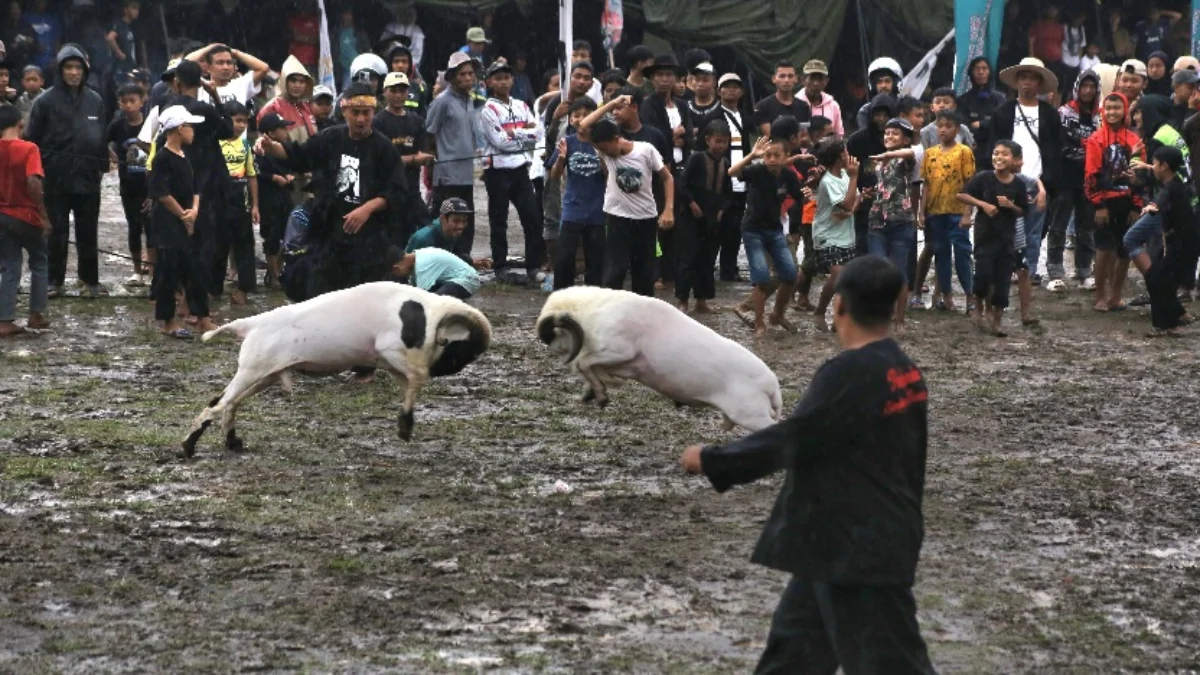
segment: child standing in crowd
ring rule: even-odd
[[[319,132],[336,125],[337,123],[332,116],[334,105],[334,96],[329,87],[322,85],[314,87],[311,104],[311,108],[317,131]]]
[[[912,196],[913,172],[918,166],[914,158],[897,154],[898,151],[910,153],[915,134],[913,126],[906,119],[896,118],[887,122],[884,131],[884,145],[887,150],[881,157],[882,165],[877,169],[878,180],[875,199],[868,214],[868,253],[889,259],[904,273],[909,265],[909,255],[915,245],[916,235],[916,210]],[[895,328],[898,333],[903,331],[908,289],[907,285],[901,291],[893,317]]]
[[[35,65],[25,66],[21,80],[23,92],[17,100],[15,105],[21,113],[24,123],[28,124],[29,117],[35,100],[43,93],[45,81],[41,68]]]
[[[220,141],[221,150],[233,185],[232,190],[226,201],[226,225],[218,230],[218,240],[211,273],[211,288],[223,288],[231,249],[238,275],[237,290],[232,294],[231,302],[236,305],[246,304],[246,294],[256,290],[256,275],[253,224],[260,222],[259,197],[255,159],[245,134],[249,119],[249,112],[245,106],[234,99],[224,105],[234,128],[234,137]]]
[[[14,106],[0,106],[0,338],[22,333],[29,329],[43,329],[51,327],[44,315],[48,301],[48,244],[47,229],[50,224],[43,198],[44,175],[40,152],[36,145],[22,139],[23,123],[20,111]],[[22,250],[27,254],[31,276],[29,310],[26,328],[15,325],[17,298],[21,278]]]
[[[690,156],[681,177],[680,202],[684,207],[676,240],[679,268],[675,290],[679,309],[686,313],[690,294],[694,293],[696,300],[695,311],[702,314],[712,312],[707,302],[716,297],[714,267],[716,263],[720,221],[725,210],[729,207],[732,188],[727,157],[732,134],[725,120],[712,120],[704,128],[705,151],[694,153]]]
[[[825,169],[817,190],[817,208],[813,222],[813,243],[817,258],[817,272],[829,274],[814,312],[814,320],[818,331],[828,331],[826,312],[833,297],[838,277],[843,266],[855,257],[856,253],[854,214],[859,205],[858,178],[860,163],[848,154],[845,141],[837,138],[826,138],[816,151],[817,162]]]
[[[592,145],[580,139],[576,133],[570,133],[559,140],[557,148],[550,158],[550,176],[556,181],[564,180],[561,225],[554,264],[553,289],[557,290],[573,286],[576,278],[577,249],[582,242],[585,264],[585,283],[590,286],[600,286],[603,281],[605,234],[604,206],[606,179],[601,161]],[[578,129],[583,120],[597,109],[597,104],[589,97],[581,97],[572,103],[569,112],[570,130]]]
[[[752,324],[757,338],[766,334],[765,307],[771,277],[768,259],[774,266],[779,284],[774,309],[770,317],[770,324],[794,332],[794,328],[785,318],[788,302],[794,290],[798,272],[784,233],[781,218],[783,197],[789,195],[798,202],[803,202],[805,197],[801,181],[794,172],[786,170],[787,153],[784,139],[763,137],[757,141],[751,154],[729,168],[729,176],[742,179],[747,186],[747,207],[743,222],[743,243],[749,263],[755,316]],[[747,318],[739,314],[744,323],[750,324]],[[750,163],[760,158],[762,163]]]
[[[407,205],[407,212],[399,215],[400,225],[393,233],[392,244],[404,248],[415,228],[423,226],[430,220],[430,214],[423,200],[419,198],[422,166],[432,165],[435,156],[427,152],[429,145],[424,119],[408,106],[410,85],[407,75],[401,72],[391,72],[384,78],[384,94],[387,104],[386,108],[375,115],[372,121],[372,127],[391,141],[398,151],[405,168],[410,198]]]
[[[1095,288],[1094,310],[1100,312],[1124,308],[1121,297],[1130,261],[1123,244],[1124,237],[1140,204],[1140,199],[1134,194],[1131,183],[1130,161],[1140,143],[1139,136],[1127,126],[1128,101],[1123,94],[1113,93],[1105,98],[1103,104],[1103,124],[1085,142],[1085,169],[1084,190],[1094,213],[1094,242],[1096,257],[1094,270]]]
[[[630,96],[623,95],[588,115],[580,124],[577,136],[590,142],[598,151],[607,173],[604,209],[606,216],[606,240],[603,281],[606,288],[622,289],[627,273],[632,277],[632,290],[640,295],[653,296],[655,255],[657,243],[657,228],[668,230],[674,227],[674,180],[669,168],[652,144],[624,139],[616,122],[603,117],[609,109],[624,108],[630,104]],[[652,179],[656,174],[662,179],[664,203],[660,216],[652,188]]]
[[[1017,164],[1022,155],[1021,146],[1010,140],[998,140],[992,155],[993,170],[976,173],[956,197],[961,203],[977,209],[975,228],[975,275],[972,285],[978,308],[976,318],[979,328],[998,337],[1006,337],[1000,328],[1002,313],[1009,303],[1009,291],[1018,244],[1016,221],[1024,215],[1029,199],[1025,184],[1016,176]],[[969,213],[962,220],[962,227],[972,227],[972,218]]]
[[[194,233],[197,217],[199,196],[193,171],[184,149],[194,138],[193,124],[204,123],[205,117],[190,114],[183,106],[171,106],[161,113],[159,121],[164,139],[163,152],[157,153],[149,186],[149,196],[154,202],[152,209],[152,226],[158,248],[153,289],[156,301],[156,319],[163,322],[162,334],[176,339],[192,339],[193,333],[181,325],[176,314],[176,288],[184,287],[190,312],[197,318],[196,330],[205,331],[217,328],[209,318],[207,290]]]
[[[1151,315],[1153,330],[1148,337],[1179,336],[1179,326],[1190,324],[1192,320],[1180,303],[1176,291],[1187,275],[1194,274],[1194,266],[1188,267],[1200,245],[1195,220],[1195,191],[1183,182],[1179,174],[1185,163],[1185,158],[1178,149],[1170,146],[1161,146],[1153,153],[1153,175],[1162,185],[1155,199],[1143,209],[1142,215],[1158,214],[1162,222],[1164,249],[1162,257],[1152,262],[1150,252],[1142,248],[1130,249],[1130,255],[1134,263],[1144,276],[1151,301]]]
[[[142,112],[146,96],[141,88],[133,84],[124,84],[117,92],[120,114],[108,127],[106,139],[118,162],[119,189],[128,232],[128,245],[133,264],[133,275],[126,281],[126,285],[136,287],[145,286],[147,272],[154,265],[154,247],[148,226],[149,218],[143,207],[147,198],[146,154],[136,142],[145,120]],[[146,249],[142,245],[143,234],[146,239]]]
[[[260,235],[263,241],[263,249],[267,264],[266,285],[274,289],[281,288],[282,269],[281,244],[292,205],[291,186],[295,179],[294,174],[288,170],[283,162],[266,154],[255,156],[256,173],[260,179]],[[281,144],[288,140],[288,128],[293,123],[276,114],[267,114],[258,121],[258,132]]]
[[[944,87],[934,91],[930,105],[930,111],[935,119],[920,129],[920,141],[922,146],[927,149],[936,146],[941,143],[939,134],[936,127],[936,119],[938,114],[944,111],[949,111],[957,122],[957,99],[954,89],[949,87]],[[964,124],[958,124],[956,130],[957,142],[972,148],[976,145],[974,138],[969,128]]]
[[[957,199],[969,178],[975,174],[974,153],[968,146],[959,142],[958,123],[953,110],[943,110],[937,113],[934,123],[940,144],[927,149],[923,164],[923,173],[926,189],[925,204],[925,235],[933,244],[937,289],[947,310],[955,311],[952,293],[951,273],[952,263],[967,302],[968,315],[972,310],[972,247],[968,229],[962,227],[964,207]]]

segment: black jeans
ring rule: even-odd
[[[746,193],[732,192],[730,196],[730,204],[723,214],[719,227],[719,273],[722,281],[735,281],[738,273],[738,255],[742,244],[741,227],[746,205]]]
[[[256,278],[257,274],[253,228],[249,213],[244,208],[230,204],[226,213],[216,225],[216,249],[209,271],[209,294],[216,296],[222,295],[231,249],[238,278],[237,287],[241,292],[252,292],[257,288]]]
[[[623,290],[626,274],[632,277],[632,291],[637,294],[654,297],[654,273],[657,229],[657,220],[653,218],[641,220],[634,220],[611,215],[607,215],[603,284],[606,288]]]
[[[474,211],[474,190],[473,185],[438,185],[433,188],[432,203],[432,213],[440,213],[440,206],[444,200],[454,197],[463,199],[470,208]],[[467,225],[463,233],[456,241],[451,252],[458,256],[470,265],[472,263],[471,254],[475,236],[475,217],[472,213],[467,220]],[[502,261],[493,260],[493,266],[501,265]]]
[[[190,314],[201,318],[209,316],[208,296],[206,284],[197,248],[194,243],[185,247],[157,248],[152,293],[156,301],[155,318],[161,321],[170,321],[176,317],[176,292],[181,285],[184,290]]]
[[[678,260],[678,274],[675,285],[675,296],[681,302],[687,302],[693,292],[697,300],[710,300],[716,297],[714,270],[719,242],[719,225],[714,214],[697,218],[689,211],[677,221],[675,238]]]
[[[49,249],[49,285],[61,287],[65,282],[70,234],[70,215],[75,214],[75,244],[78,260],[78,277],[84,284],[96,286],[99,282],[98,259],[98,221],[100,205],[100,191],[93,194],[46,193],[45,202],[53,229]]]
[[[1064,256],[1067,228],[1073,213],[1075,218],[1076,244],[1074,255],[1075,268],[1081,278],[1087,278],[1090,274],[1095,255],[1094,234],[1094,210],[1087,198],[1082,187],[1058,189],[1049,215],[1050,221],[1047,230],[1047,274],[1052,279],[1065,277]]]
[[[546,247],[543,235],[541,214],[537,204],[532,182],[528,174],[528,166],[510,169],[488,169],[484,174],[484,183],[487,191],[491,249],[494,269],[498,271],[507,268],[508,248],[508,211],[510,202],[515,206],[524,236],[525,246],[525,269],[536,272],[545,260]]]
[[[588,225],[564,220],[561,226],[554,264],[554,291],[573,286],[576,278],[576,249],[582,241],[585,261],[585,284],[589,286],[600,286],[603,282],[605,243],[605,225]]]
[[[935,673],[916,619],[916,605],[910,586],[852,586],[803,581],[794,577],[784,591],[774,614],[766,646],[755,671],[762,674],[813,675],[833,675],[840,665],[846,675],[899,675]]]
[[[143,212],[143,204],[147,196],[145,189],[125,188],[123,185],[121,192],[121,199],[123,210],[127,223],[128,249],[136,264],[140,264],[140,255],[143,250],[142,240],[145,235],[147,248],[153,248],[153,244],[149,230],[149,214]],[[144,175],[137,174],[138,178],[132,180],[144,180]]]
[[[385,262],[378,259],[364,260],[363,252],[370,249],[371,244],[365,241],[350,245],[343,242],[322,242],[312,254],[316,256],[316,261],[311,271],[310,283],[308,297],[312,298],[329,292],[351,288],[366,283],[387,280],[390,276],[390,266]],[[374,242],[381,246],[386,242],[381,242]]]
[[[1163,330],[1176,328],[1181,325],[1180,318],[1186,313],[1177,296],[1177,290],[1186,276],[1191,276],[1194,266],[1190,272],[1186,266],[1192,258],[1190,254],[1184,254],[1168,247],[1162,258],[1154,262],[1145,275],[1147,290],[1151,300],[1151,319],[1154,328]]]
[[[453,297],[462,300],[466,300],[471,297],[472,293],[465,288],[453,282],[445,282],[432,289],[435,294],[440,295]]]

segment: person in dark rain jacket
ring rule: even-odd
[[[689,447],[680,460],[686,472],[705,475],[718,492],[785,470],[785,481],[750,560],[792,575],[775,612],[757,673],[832,673],[840,666],[848,674],[934,674],[918,625],[912,588],[924,534],[922,510],[928,439],[927,389],[920,371],[889,333],[894,306],[905,283],[903,274],[885,258],[866,255],[847,264],[837,279],[833,318],[843,350],[819,368],[790,418],[724,446]]]
[[[86,293],[93,297],[108,294],[99,283],[98,256],[98,223],[101,197],[100,190],[101,178],[108,168],[105,106],[101,96],[86,86],[89,70],[87,54],[75,44],[66,44],[57,55],[58,78],[55,85],[37,98],[31,110],[25,138],[39,146],[45,170],[45,199],[52,226],[49,254],[49,297],[59,296],[65,280],[70,232],[70,215],[74,215],[79,278],[86,286]]]
[[[896,101],[890,94],[880,93],[873,98],[867,111],[867,124],[849,137],[846,142],[848,154],[858,160],[862,168],[859,178],[859,189],[868,190],[855,213],[856,248],[860,255],[866,253],[868,225],[868,213],[873,202],[873,191],[877,183],[876,168],[875,163],[869,159],[886,151],[883,141],[883,129],[897,111]]]
[[[971,61],[967,71],[971,84],[970,89],[957,98],[957,108],[970,130],[975,140],[976,167],[988,167],[991,162],[992,140],[989,136],[991,118],[996,109],[1005,102],[1005,96],[994,89],[993,72],[991,66],[986,57],[980,56]]]

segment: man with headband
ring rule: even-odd
[[[390,141],[371,127],[378,101],[368,85],[356,82],[345,90],[340,106],[347,124],[324,130],[302,144],[292,142],[281,144],[263,136],[257,142],[260,150],[286,162],[296,172],[319,172],[323,178],[314,183],[315,200],[310,219],[310,236],[317,261],[310,283],[310,297],[387,278],[389,267],[387,260],[390,233],[397,215],[406,213],[406,201],[409,196],[400,154]]]

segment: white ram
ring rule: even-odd
[[[183,444],[183,455],[192,457],[198,439],[218,415],[228,450],[242,450],[243,443],[234,430],[236,408],[242,401],[277,382],[290,392],[293,372],[336,373],[359,365],[386,370],[405,381],[405,397],[399,420],[399,436],[410,441],[414,422],[413,411],[416,394],[430,378],[458,373],[487,350],[491,336],[491,325],[481,312],[457,299],[386,281],[365,284],[349,289],[331,292],[298,304],[287,305],[252,317],[237,320],[202,335],[205,342],[222,333],[231,333],[243,340],[238,359],[238,371],[222,393],[195,419]]]
[[[616,378],[636,380],[674,401],[678,405],[707,405],[720,410],[725,431],[737,425],[754,432],[779,420],[782,404],[778,379],[765,363],[743,346],[718,334],[665,302],[624,291],[592,287],[575,287],[554,292],[547,300],[537,321],[537,334],[542,341],[564,356],[568,365],[580,374],[586,385],[583,401],[605,406],[608,401],[606,387]]]

